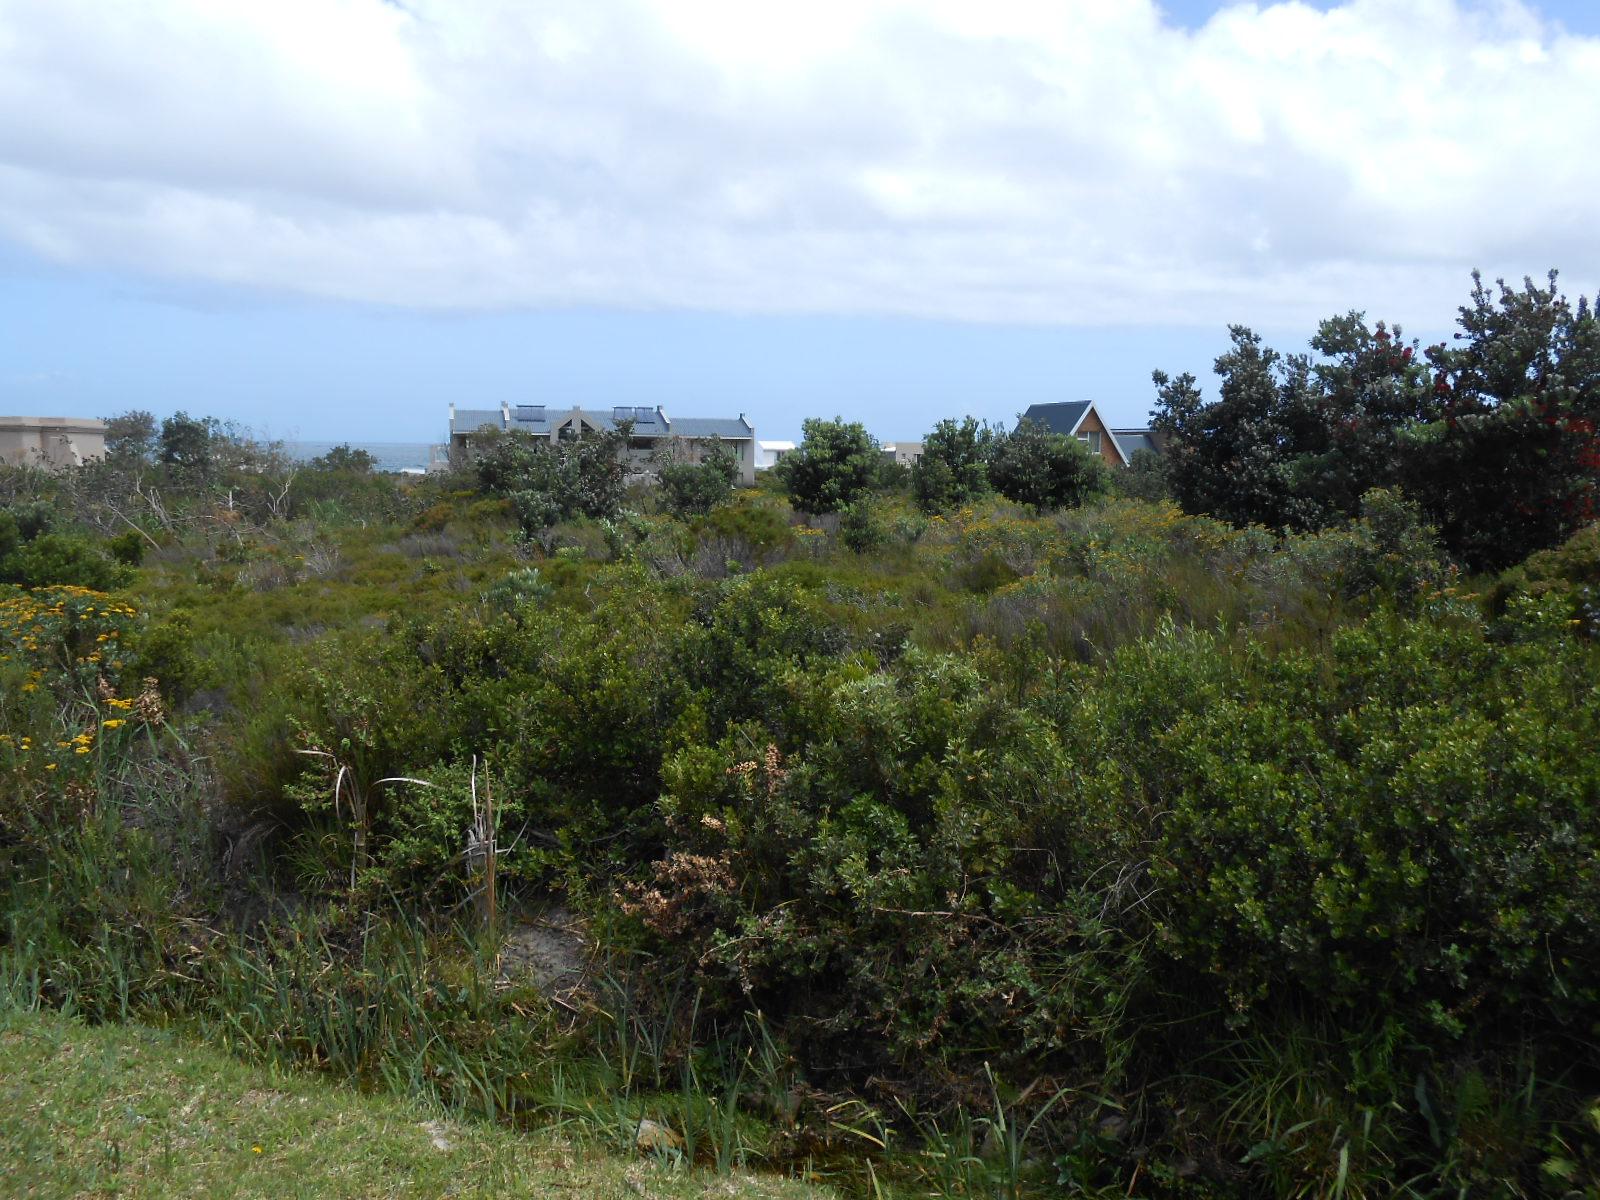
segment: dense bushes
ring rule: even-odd
[[[684,521],[664,514],[558,524],[539,545],[515,538],[505,504],[428,486],[433,503],[407,528],[250,529],[161,546],[137,577],[155,613],[87,592],[12,592],[0,612],[0,767],[17,798],[0,823],[0,854],[20,878],[71,881],[43,849],[97,856],[106,896],[10,898],[21,913],[0,954],[104,1002],[214,1015],[264,977],[276,982],[240,1025],[369,1079],[434,1069],[448,1052],[533,1055],[471,1068],[507,1089],[557,1056],[652,1021],[671,1071],[766,1057],[785,1082],[746,1093],[746,1106],[801,1124],[849,1109],[909,1129],[980,1107],[1034,1120],[1032,1175],[1117,1193],[1262,1194],[1381,1194],[1398,1178],[1439,1194],[1499,1186],[1534,1195],[1544,1171],[1587,1186],[1595,1151],[1581,1115],[1600,1078],[1589,1042],[1600,1001],[1600,726],[1592,532],[1529,561],[1480,602],[1464,593],[1416,505],[1391,489],[1365,493],[1356,519],[1285,537],[1126,498],[1041,513],[992,498],[924,518],[903,498],[873,497],[806,525],[777,497],[747,493]],[[529,1045],[492,984],[470,1002],[445,982],[460,964],[429,962],[423,1004],[455,1013],[418,1047],[368,1013],[405,992],[374,965],[381,905],[452,918],[483,888],[482,801],[494,795],[505,910],[565,900],[642,983],[626,999],[568,1014],[567,1041]],[[193,763],[178,737],[213,757],[224,787],[156,820],[152,796],[189,794],[158,773],[131,808],[109,771]],[[193,930],[249,926],[276,901],[285,894],[305,924],[221,965]],[[267,589],[260,570],[312,547],[288,537],[328,538],[353,569],[295,570]],[[171,878],[151,842],[187,821],[207,830]],[[193,694],[196,714],[164,734],[165,709]],[[358,1034],[346,1045],[326,1014],[342,1004]],[[208,853],[229,866],[208,882],[192,877]],[[455,1067],[440,1090],[476,1087]]]
[[[992,445],[987,474],[996,491],[1006,498],[1039,511],[1075,507],[1109,490],[1109,469],[1077,439],[1053,432],[1034,422],[1023,421],[1013,433],[999,435]]]
[[[701,463],[673,462],[662,465],[657,474],[663,508],[677,517],[687,518],[708,513],[731,496],[733,483],[738,473],[738,461],[722,447],[716,447]]]
[[[104,591],[126,582],[127,574],[119,560],[88,537],[53,530],[54,518],[49,506],[37,502],[0,509],[0,584],[16,584],[28,587],[68,585]]]
[[[549,442],[517,430],[491,438],[481,434],[473,465],[480,485],[488,494],[508,499],[524,530],[532,533],[581,515],[593,518],[615,517],[620,510],[626,473],[620,454],[627,444],[631,426],[625,423],[612,430],[585,433],[580,437]]]
[[[874,488],[883,474],[883,464],[878,444],[860,423],[848,423],[841,420],[808,419],[803,423],[804,439],[799,447],[785,456],[773,470],[798,510],[812,514],[834,513],[862,498]]]
[[[1370,327],[1358,312],[1326,320],[1312,339],[1312,355],[1282,356],[1246,327],[1232,327],[1230,350],[1216,360],[1219,398],[1206,404],[1194,377],[1153,373],[1158,395],[1154,422],[1169,438],[1163,466],[1173,493],[1187,511],[1276,529],[1315,530],[1354,516],[1364,492],[1382,486],[1402,489],[1420,505],[1452,554],[1473,570],[1502,570],[1536,550],[1554,547],[1600,515],[1600,320],[1583,297],[1574,304],[1558,291],[1554,271],[1545,285],[1487,288],[1475,272],[1470,303],[1460,309],[1455,343],[1421,347],[1380,322]]]
[[[1063,995],[1047,978],[1076,955],[1127,1004],[1135,976],[1212,990],[1244,1020],[1290,993],[1333,1007],[1384,1004],[1423,1042],[1492,1029],[1492,1013],[1574,1030],[1595,995],[1596,816],[1600,779],[1589,748],[1600,736],[1589,646],[1562,636],[1491,637],[1471,610],[1438,592],[1437,558],[1404,505],[1377,495],[1344,546],[1315,534],[1299,548],[1311,586],[1422,607],[1410,617],[1382,609],[1334,634],[1328,650],[1277,649],[1222,633],[1158,628],[1094,666],[1017,665],[1037,641],[1002,654],[885,654],[879,642],[830,615],[821,595],[766,574],[668,587],[632,566],[592,580],[582,606],[551,600],[460,614],[348,655],[354,673],[317,671],[295,683],[306,747],[332,755],[300,797],[326,806],[333,764],[348,768],[355,786],[389,796],[372,814],[375,861],[441,867],[449,849],[416,850],[429,796],[375,781],[386,775],[460,772],[470,752],[484,752],[517,818],[644,887],[688,860],[720,864],[662,928],[662,951],[704,968],[727,1002],[827,1023],[829,1054],[882,1055],[906,1070],[916,1056],[982,1039],[1033,1054],[1107,1019],[1089,993]],[[1008,1012],[996,1014],[990,988],[1013,988]],[[1067,935],[1093,909],[1095,937]],[[528,860],[536,878],[556,860]],[[1071,556],[1049,569],[1067,581]]]

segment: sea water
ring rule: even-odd
[[[424,471],[429,464],[432,447],[429,443],[389,442],[368,442],[351,440],[346,442],[296,441],[284,442],[284,449],[294,460],[305,462],[325,454],[338,445],[348,445],[353,450],[363,450],[375,459],[375,470],[387,472]]]

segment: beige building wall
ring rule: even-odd
[[[923,454],[924,443],[920,441],[913,442],[882,443],[881,452],[884,458],[893,463],[909,467],[918,462]]]
[[[30,465],[64,468],[77,466],[105,456],[106,423],[100,420],[89,418],[0,416],[0,463],[13,466]]]

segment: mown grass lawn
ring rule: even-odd
[[[785,1179],[689,1172],[652,1159],[628,1159],[548,1133],[524,1135],[486,1124],[453,1120],[422,1105],[391,1097],[366,1095],[310,1077],[247,1064],[163,1031],[133,1026],[90,1026],[59,1015],[0,1010],[0,1195],[35,1197],[119,1196],[290,1197],[726,1197],[735,1200],[820,1198],[832,1193]]]

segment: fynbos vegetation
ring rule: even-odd
[[[1533,285],[1472,299],[1458,348],[1421,353],[1352,316],[1324,326],[1314,359],[1280,359],[1240,329],[1212,405],[1190,379],[1158,380],[1168,456],[1111,473],[1062,436],[941,422],[908,480],[886,472],[864,429],[822,420],[769,484],[730,493],[726,463],[664,468],[664,487],[627,489],[611,444],[492,445],[452,475],[401,482],[344,453],[298,469],[215,422],[129,420],[109,460],[68,475],[6,472],[0,516],[0,1003],[173,1024],[246,1055],[293,1062],[517,1124],[556,1126],[683,1163],[828,1177],[860,1195],[1568,1196],[1600,1188],[1600,571],[1594,517],[1595,317]]]

